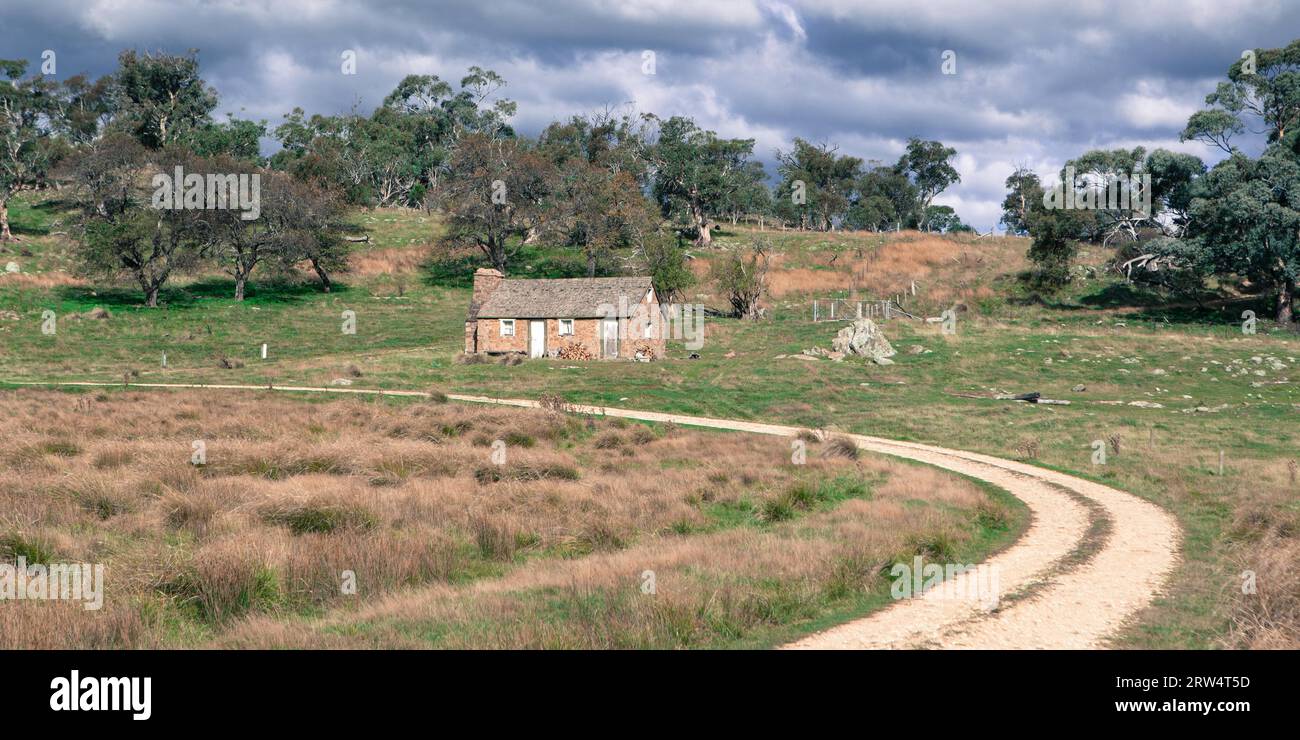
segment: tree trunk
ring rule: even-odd
[[[506,257],[504,238],[499,241],[493,238],[489,238],[486,242],[480,242],[480,248],[492,263],[493,267],[499,271],[504,275],[506,271],[507,255]]]
[[[0,242],[6,242],[15,241],[10,228],[8,214],[7,199],[0,201]]]
[[[318,262],[319,261],[313,259],[311,262],[312,267],[318,276],[322,284],[323,292],[328,293],[331,291],[331,281],[327,271],[322,268]]]
[[[698,235],[695,242],[697,246],[708,246],[712,242],[711,233],[711,225],[705,220],[701,220],[697,226]]]
[[[1293,320],[1293,310],[1292,306],[1295,290],[1295,280],[1284,279],[1280,287],[1277,303],[1276,322],[1285,327],[1289,325]]]
[[[245,298],[245,289],[247,277],[244,275],[236,275],[235,296],[235,301],[243,301]]]
[[[694,242],[696,246],[708,246],[711,242],[711,236],[710,231],[711,227],[705,214],[702,206],[692,204],[690,207],[690,212],[692,223],[697,232],[697,236]]]
[[[145,297],[145,305],[148,307],[157,307],[157,303],[160,284],[152,282],[141,275],[138,279]]]

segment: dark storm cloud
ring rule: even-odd
[[[554,118],[631,102],[637,110],[689,115],[725,135],[757,139],[756,152],[767,162],[795,136],[837,144],[842,152],[892,162],[910,135],[937,138],[958,148],[963,182],[940,198],[982,229],[995,224],[1004,178],[1016,164],[1028,164],[1045,175],[1089,147],[1173,146],[1211,158],[1211,150],[1176,141],[1182,124],[1244,48],[1283,46],[1300,28],[1300,4],[1252,2],[998,2],[859,2],[855,0],[495,0],[365,3],[337,0],[300,0],[224,2],[193,0],[47,0],[41,3],[1,0],[0,56],[38,59],[45,48],[58,52],[58,76],[108,73],[121,49],[199,49],[205,77],[221,92],[220,111],[276,122],[295,105],[312,112],[370,111],[406,73],[436,74],[455,83],[473,63],[499,71],[510,82],[506,94],[519,102],[518,129],[533,135]],[[340,54],[347,49],[357,52],[357,75],[341,75]],[[941,53],[949,48],[957,53],[957,75],[940,74]],[[656,75],[642,75],[642,50],[655,52]]]

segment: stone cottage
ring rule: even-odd
[[[505,279],[498,270],[483,268],[474,273],[473,293],[465,325],[465,353],[519,353],[534,357],[554,357],[567,348],[564,356],[606,359],[654,359],[663,356],[665,345],[660,307],[649,277],[582,278],[574,279]]]

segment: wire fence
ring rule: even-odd
[[[851,321],[864,318],[876,320],[889,320],[897,318],[919,318],[907,311],[893,299],[879,300],[815,299],[811,302],[812,322],[839,321]]]

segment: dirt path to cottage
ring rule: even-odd
[[[979,573],[957,575],[953,589],[934,589],[919,597],[901,600],[877,613],[802,639],[786,647],[800,649],[886,648],[1098,648],[1159,592],[1177,562],[1181,532],[1172,514],[1131,494],[1077,477],[982,454],[861,435],[848,435],[864,450],[930,464],[997,485],[1026,502],[1033,519],[1023,538],[983,564],[997,573],[1000,601],[992,611],[980,599],[954,598],[953,593],[977,593]],[[634,410],[574,405],[574,412],[792,437],[802,428],[763,423]],[[389,391],[343,388],[275,386],[278,391],[426,397],[421,391]],[[448,394],[449,400],[536,408],[538,401]],[[135,388],[186,388],[267,390],[266,386],[140,383]],[[113,383],[69,382],[65,383],[12,383],[19,385],[109,386]]]

